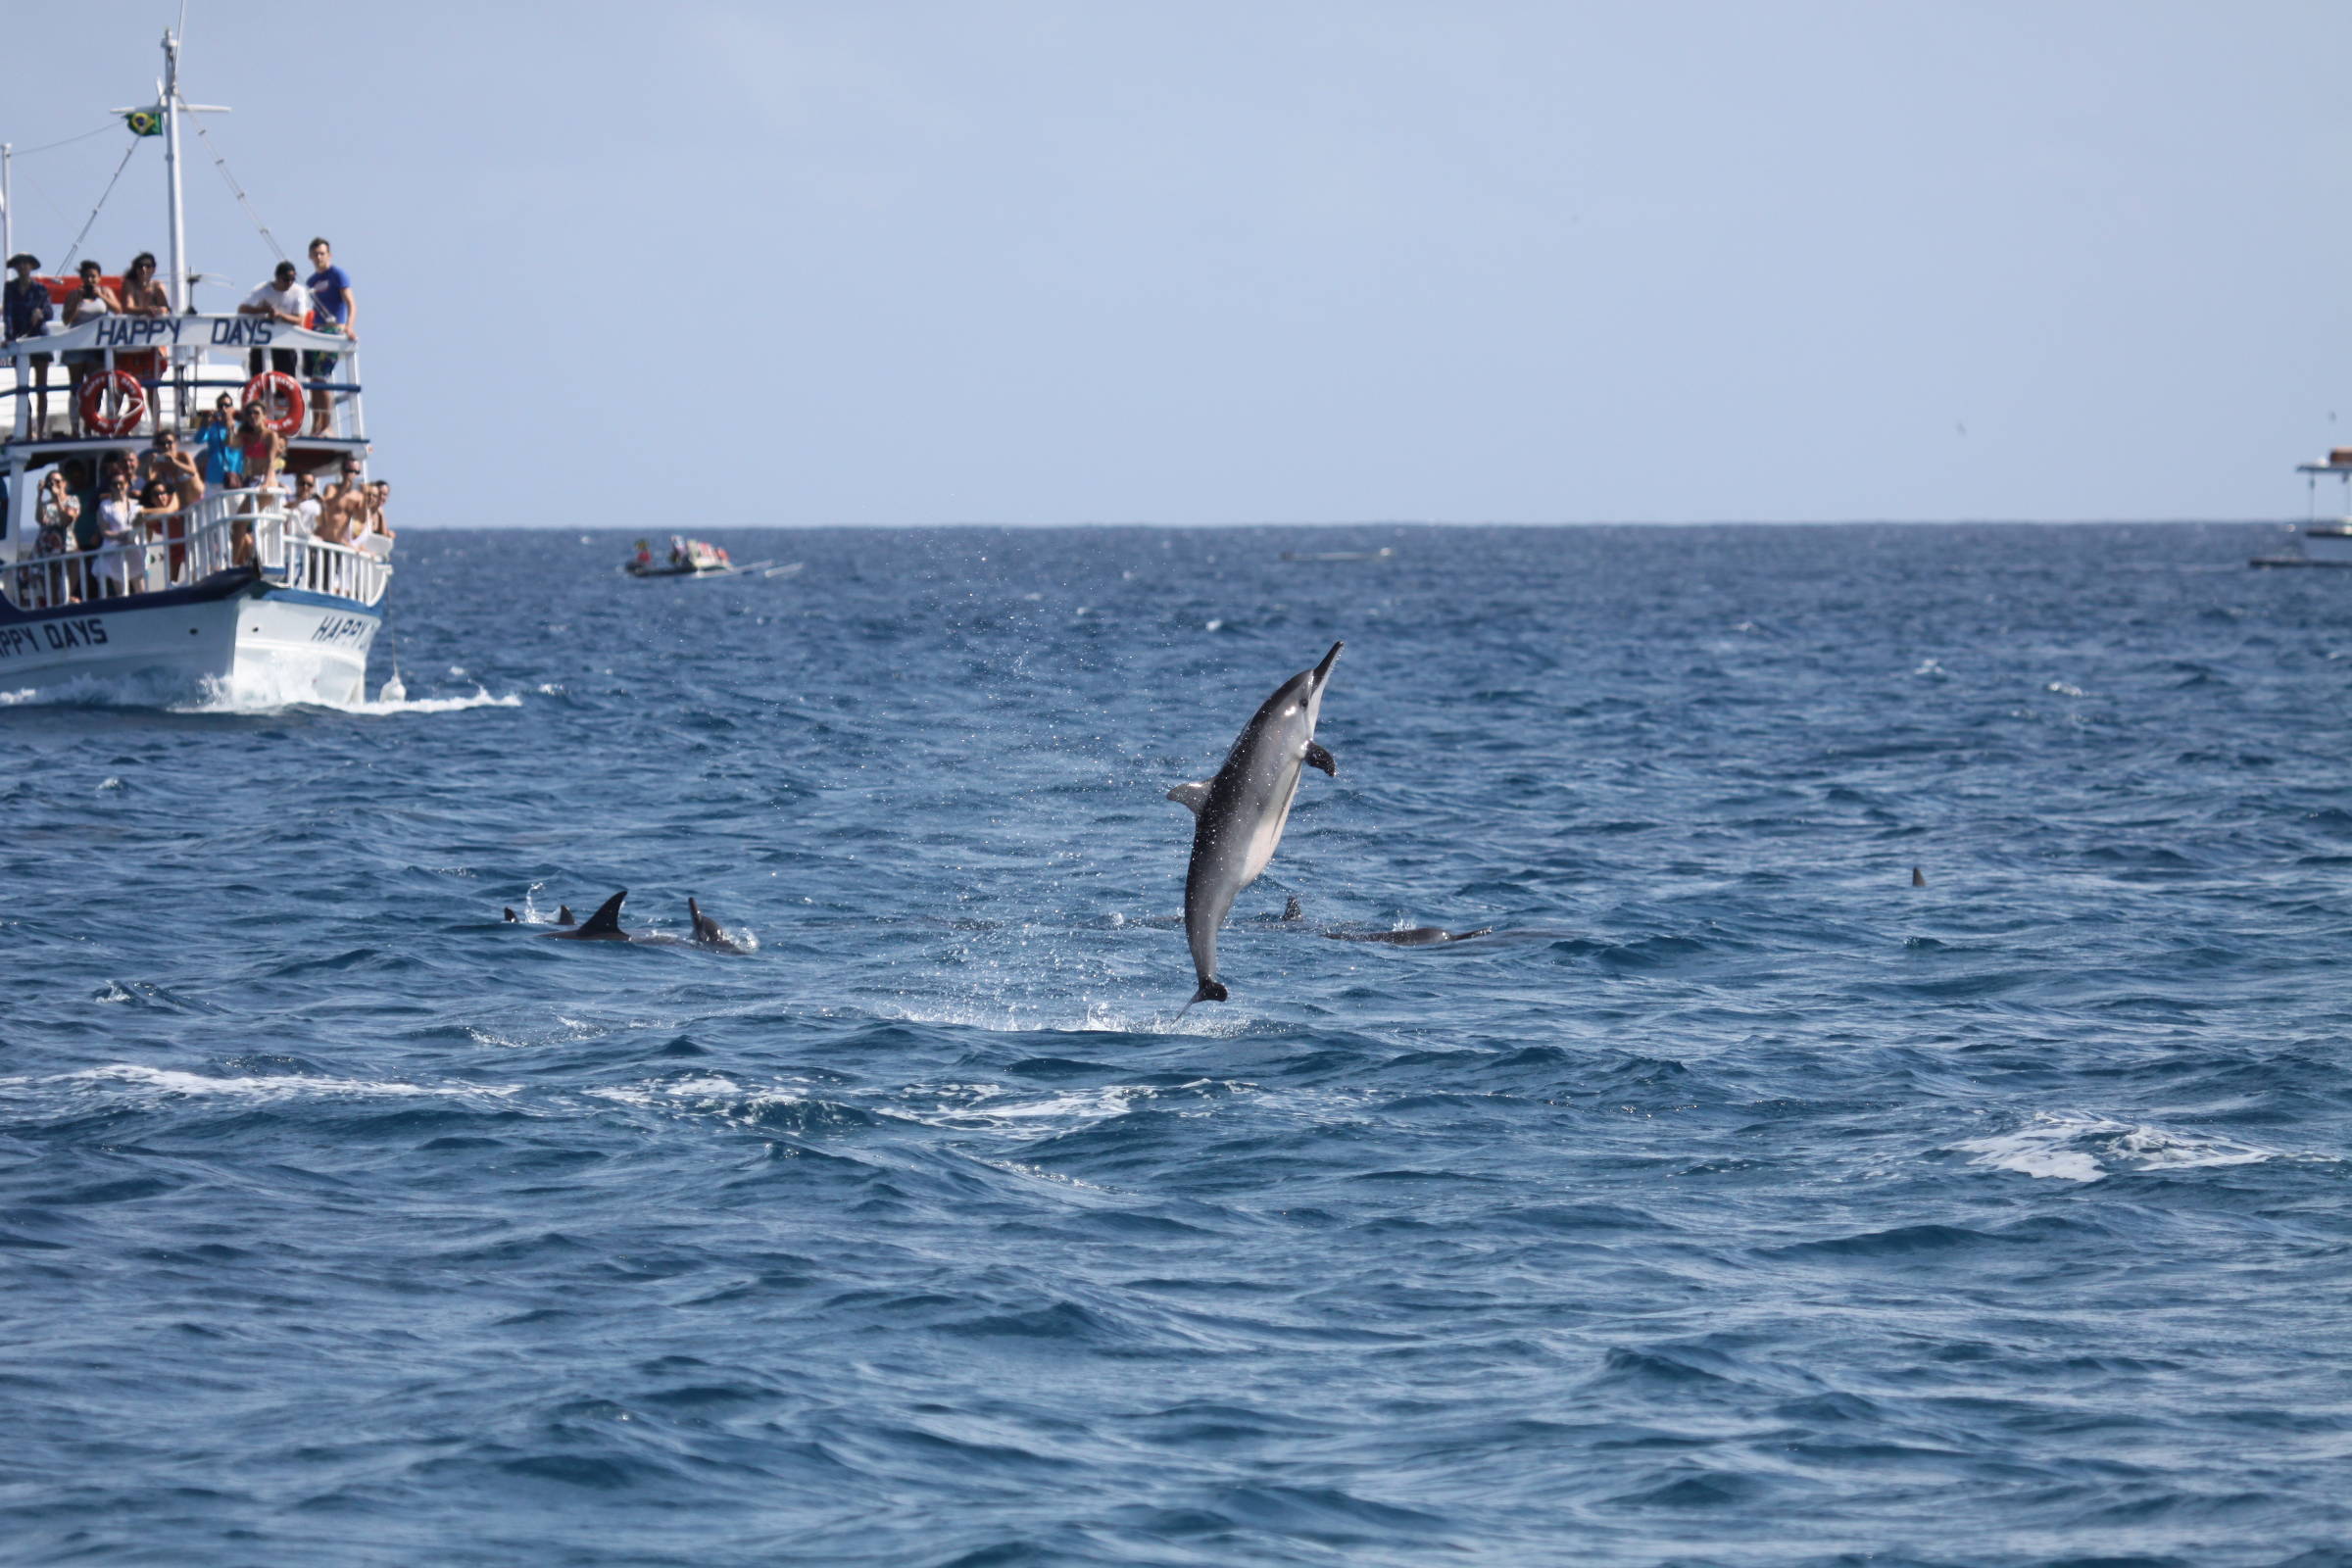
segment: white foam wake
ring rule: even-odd
[[[2217,1134],[2185,1133],[2079,1112],[2039,1112],[2025,1126],[2007,1133],[1957,1143],[1954,1148],[1974,1154],[1971,1164],[2036,1177],[2088,1183],[2101,1180],[2114,1171],[2142,1172],[2233,1166],[2282,1159],[2322,1158],[2264,1148]]]
[[[523,702],[519,695],[493,696],[477,682],[475,692],[466,696],[362,700],[345,703],[328,702],[294,684],[250,677],[191,679],[159,674],[101,677],[77,677],[36,688],[0,691],[0,707],[90,707],[160,710],[176,713],[267,716],[302,708],[369,716],[409,713],[440,713],[486,708],[519,708]]]
[[[328,1098],[508,1098],[519,1093],[523,1085],[421,1085],[396,1081],[340,1079],[295,1075],[260,1075],[229,1078],[125,1063],[44,1076],[0,1077],[0,1095],[56,1086],[81,1086],[97,1092],[127,1092],[132,1098],[153,1099],[218,1097],[274,1100]]]

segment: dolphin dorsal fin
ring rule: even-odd
[[[576,918],[566,905],[560,905],[556,919],[559,925],[569,927],[576,925]]]
[[[1303,912],[1299,902],[1296,896],[1288,896],[1281,919],[1287,922],[1298,921],[1303,919]]]
[[[581,936],[620,933],[619,919],[622,904],[626,896],[626,889],[616,893],[596,910],[578,929]]]
[[[722,934],[716,923],[701,911],[695,897],[689,896],[688,903],[691,927],[697,940],[709,940],[718,937]]]
[[[1208,798],[1210,787],[1209,781],[1200,780],[1179,784],[1167,792],[1166,798],[1181,804],[1197,815],[1200,812]]]

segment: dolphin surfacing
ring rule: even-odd
[[[1196,812],[1197,822],[1186,886],[1184,921],[1199,984],[1187,1006],[1205,1001],[1227,1001],[1230,993],[1216,976],[1216,936],[1238,895],[1263,873],[1281,840],[1303,767],[1311,764],[1336,777],[1336,760],[1313,739],[1323,694],[1344,643],[1335,643],[1316,667],[1292,677],[1262,704],[1238,737],[1214,778],[1176,785],[1167,796]]]
[[[544,934],[548,939],[581,941],[613,941],[626,942],[632,940],[619,924],[620,911],[627,890],[623,889],[612,896],[585,922],[574,928],[552,931]]]

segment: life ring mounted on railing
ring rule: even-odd
[[[293,376],[278,370],[270,370],[254,376],[244,387],[242,399],[244,406],[260,406],[263,423],[277,434],[292,435],[301,431],[306,405],[302,388]]]
[[[144,388],[135,376],[118,368],[95,371],[84,381],[77,398],[78,410],[83,425],[101,436],[118,437],[130,433],[147,415],[148,403]]]

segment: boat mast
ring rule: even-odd
[[[175,314],[185,314],[193,309],[193,280],[186,268],[180,151],[179,118],[181,109],[176,83],[176,69],[179,40],[172,30],[167,29],[162,41],[166,59],[166,73],[161,91],[161,106],[165,114],[167,171],[170,196],[171,282],[167,295]]]

